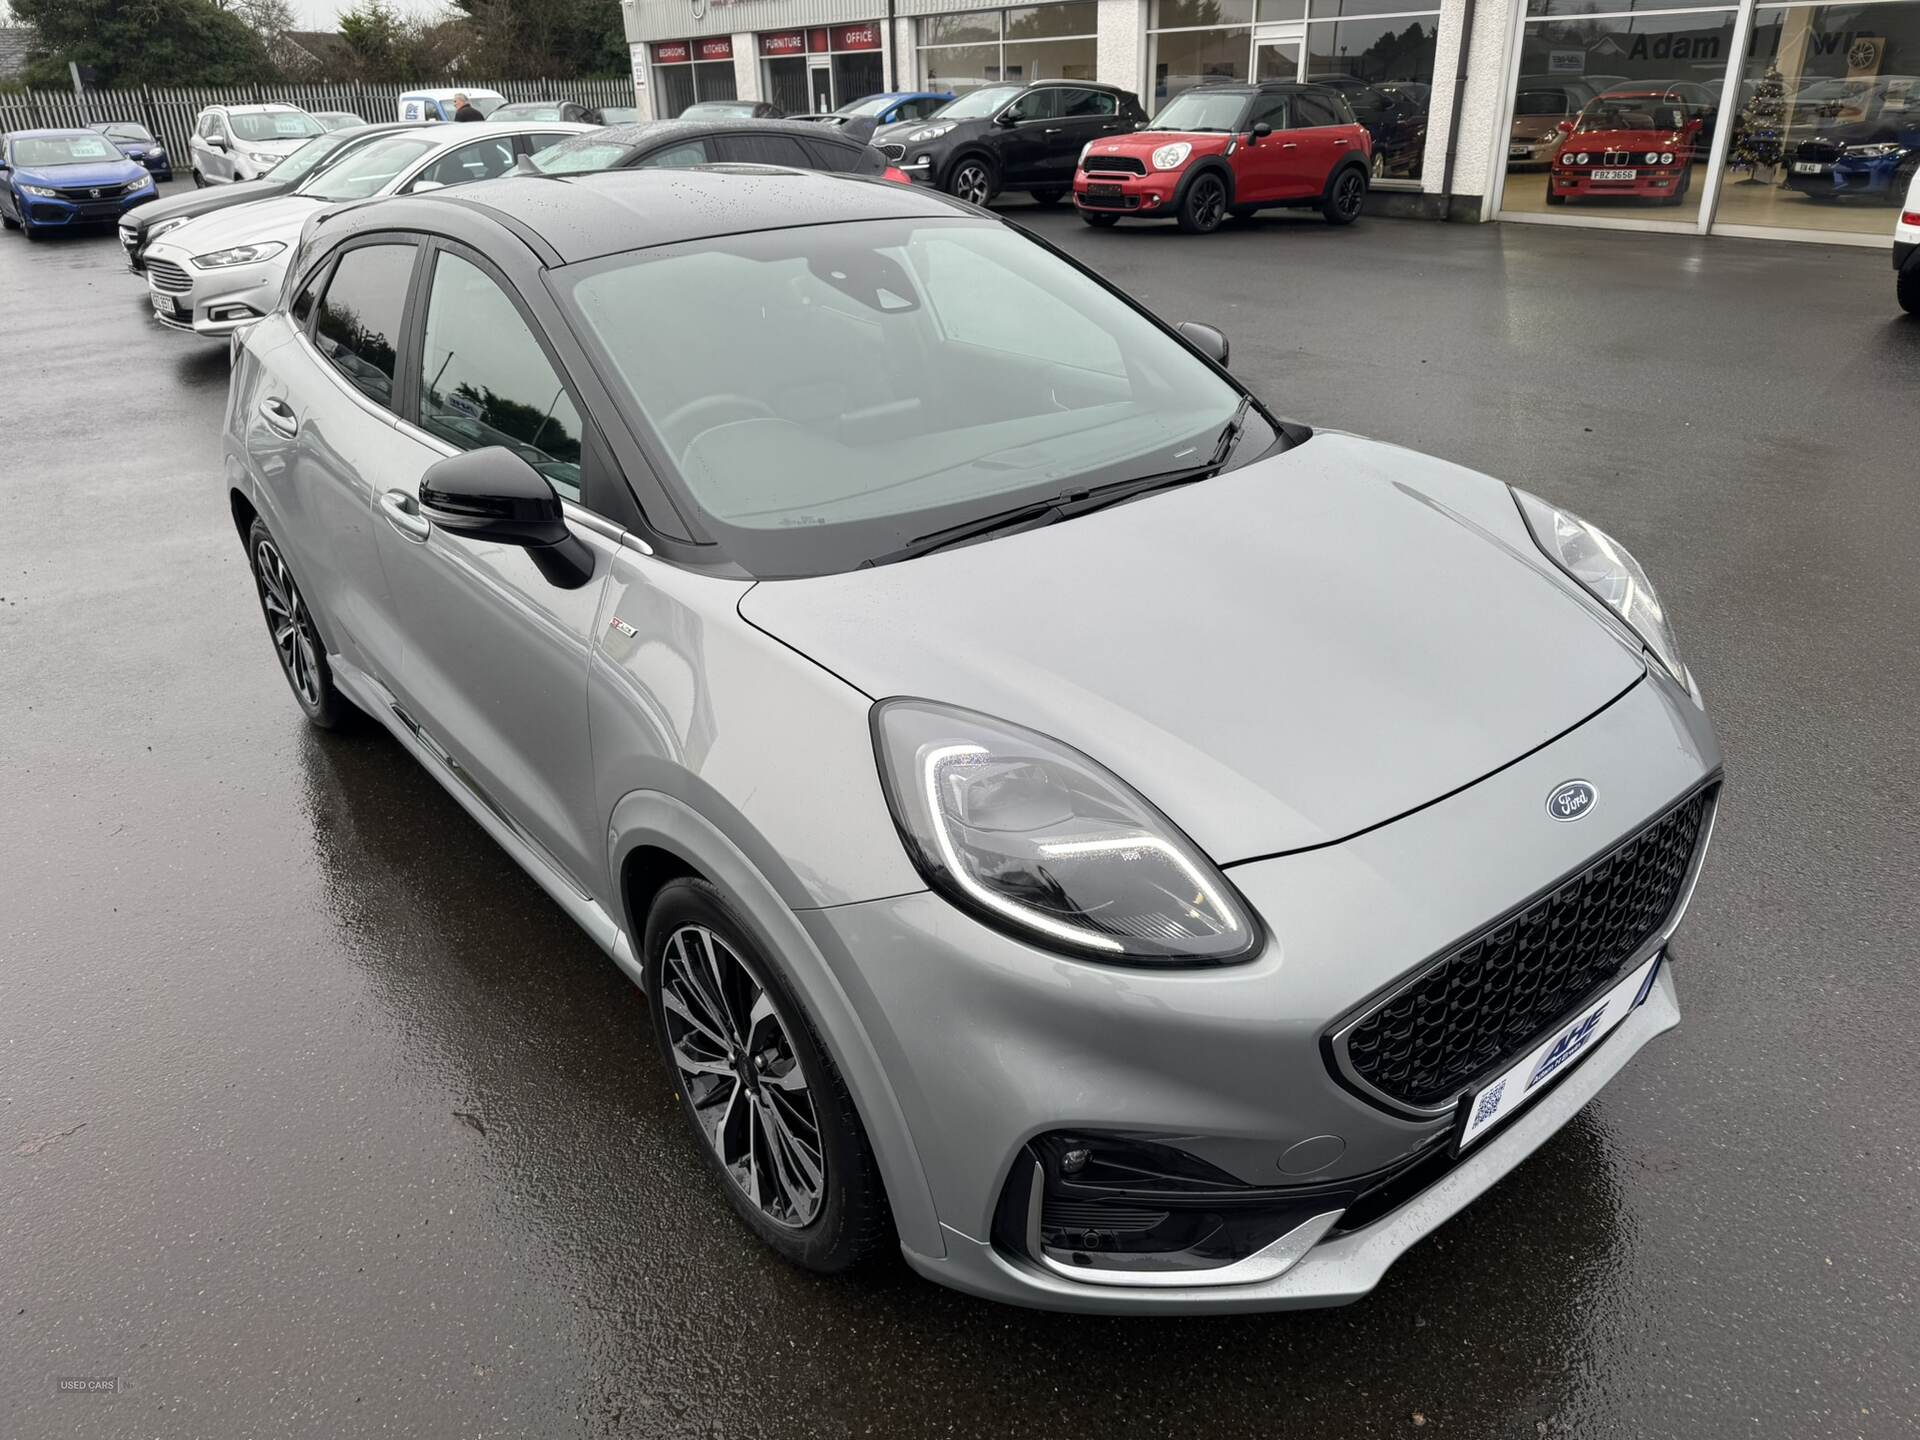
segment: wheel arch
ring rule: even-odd
[[[1209,173],[1218,175],[1225,183],[1227,194],[1226,204],[1229,208],[1237,203],[1235,176],[1232,169],[1220,155],[1209,155],[1193,163],[1182,176],[1169,208],[1171,213],[1177,213],[1185,201],[1190,187],[1200,175]]]
[[[1001,166],[990,150],[977,141],[971,141],[956,151],[941,169],[940,187],[943,191],[957,168],[968,159],[977,159],[987,167],[995,192],[1000,188]]]
[[[1334,187],[1342,175],[1349,171],[1357,171],[1361,176],[1366,189],[1370,192],[1372,185],[1368,159],[1356,153],[1349,153],[1341,158],[1330,170],[1322,192],[1322,202],[1331,197]]]
[[[643,982],[643,942],[647,911],[664,885],[683,877],[703,879],[728,894],[753,927],[756,940],[777,964],[845,1082],[873,1149],[901,1243],[919,1255],[939,1258],[946,1251],[922,1165],[898,1099],[841,974],[851,972],[850,956],[828,957],[776,883],[737,841],[708,817],[675,796],[656,790],[633,790],[614,805],[609,823],[609,872],[617,881],[621,928],[613,958],[636,984]]]

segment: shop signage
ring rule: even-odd
[[[697,59],[704,61],[729,60],[732,58],[732,43],[730,37],[713,37],[697,40],[695,54]]]
[[[806,36],[803,30],[768,32],[758,35],[760,55],[768,57],[799,55],[806,51]]]
[[[858,51],[877,50],[881,48],[880,27],[877,23],[869,22],[859,24],[836,26],[830,30],[830,48],[836,51]]]
[[[691,58],[689,41],[656,43],[652,47],[654,63],[661,64],[688,63]]]

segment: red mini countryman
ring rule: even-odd
[[[1678,205],[1691,187],[1693,159],[1704,149],[1701,138],[1707,115],[1686,93],[1672,87],[1609,91],[1589,101],[1576,120],[1558,123],[1564,138],[1551,164],[1546,199],[1550,206],[1574,200],[1642,199]]]
[[[1173,218],[1190,233],[1211,233],[1227,215],[1244,216],[1271,207],[1316,207],[1330,224],[1347,225],[1358,216],[1367,193],[1372,141],[1341,95],[1331,88],[1294,82],[1214,83],[1189,89],[1174,98],[1139,132],[1093,140],[1081,153],[1074,181],[1074,200],[1081,216],[1089,225],[1108,226],[1123,218]]]

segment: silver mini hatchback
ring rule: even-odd
[[[1667,954],[1711,832],[1721,760],[1654,588],[1619,542],[1553,504],[1437,459],[1278,418],[1230,376],[1225,338],[1198,324],[1170,328],[1074,262],[992,216],[926,191],[804,172],[729,169],[512,177],[335,212],[309,228],[277,310],[235,338],[224,478],[280,664],[316,725],[373,716],[648,993],[663,1062],[717,1179],[748,1226],[795,1263],[836,1271],[896,1244],[923,1275],[1008,1302],[1095,1311],[1249,1310],[1337,1303],[1365,1294],[1398,1255],[1517,1165],[1679,1017]]]

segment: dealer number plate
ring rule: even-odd
[[[150,296],[152,307],[155,313],[171,318],[176,317],[178,312],[176,303],[171,297],[155,292],[150,292]]]
[[[1097,184],[1091,183],[1087,186],[1086,193],[1091,196],[1112,198],[1123,194],[1123,187],[1113,184]]]
[[[1633,169],[1596,169],[1591,174],[1591,178],[1595,181],[1603,182],[1618,181],[1633,181],[1636,177],[1637,171]]]
[[[1457,1145],[1462,1151],[1520,1109],[1592,1049],[1646,999],[1651,990],[1662,956],[1656,954],[1583,1009],[1572,1019],[1513,1066],[1467,1099]]]
[[[1820,174],[1825,170],[1825,166],[1816,162],[1795,162],[1792,167],[1794,173],[1801,174]]]
[[[1509,154],[1511,158],[1525,158],[1531,154],[1529,147],[1516,145],[1510,147]]]

